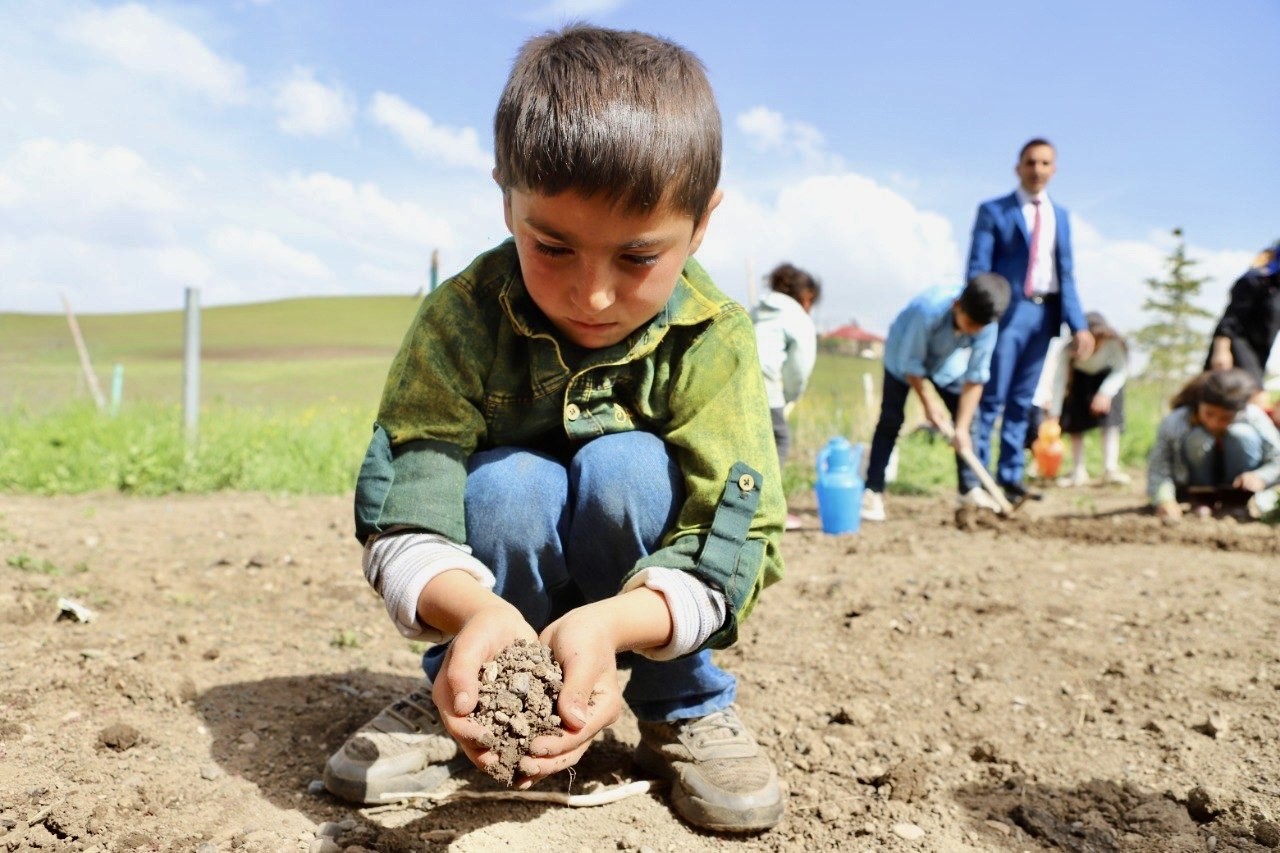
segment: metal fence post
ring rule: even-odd
[[[194,443],[197,436],[199,411],[200,333],[200,319],[199,288],[187,288],[185,292],[184,369],[183,396],[183,408],[185,432],[188,443]]]

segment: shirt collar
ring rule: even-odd
[[[1024,207],[1034,200],[1039,200],[1042,204],[1048,202],[1047,191],[1042,191],[1034,196],[1026,192],[1024,188],[1019,185],[1015,191],[1016,196],[1020,205]]]

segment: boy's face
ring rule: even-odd
[[[686,259],[700,246],[710,215],[722,195],[717,191],[700,223],[694,223],[688,216],[665,210],[642,214],[625,213],[604,199],[584,197],[571,190],[552,196],[512,189],[503,193],[506,225],[514,237],[525,285],[534,302],[569,341],[584,348],[597,349],[616,344],[653,318],[670,298]]]
[[[961,334],[972,336],[977,335],[985,326],[985,324],[977,323],[962,309],[958,301],[953,304],[953,312],[955,327]]]
[[[1035,195],[1045,189],[1056,170],[1056,158],[1054,148],[1048,145],[1033,145],[1024,152],[1015,170],[1022,187],[1028,194]]]

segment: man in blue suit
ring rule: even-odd
[[[1046,139],[1035,138],[1023,145],[1015,169],[1020,185],[1012,194],[981,203],[973,229],[966,280],[990,271],[1004,276],[1011,284],[1012,298],[1000,321],[989,382],[985,385],[975,426],[974,444],[983,465],[989,464],[991,433],[997,418],[1001,418],[1000,447],[996,478],[1014,506],[1028,496],[1023,482],[1025,442],[1033,406],[1033,397],[1049,345],[1065,321],[1074,335],[1077,352],[1088,358],[1094,347],[1075,288],[1068,210],[1050,202],[1045,190],[1056,169],[1056,151]]]

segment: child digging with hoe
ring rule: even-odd
[[[785,506],[751,320],[743,308],[720,292],[693,258],[720,197],[721,123],[701,62],[680,46],[645,34],[577,25],[529,40],[518,56],[495,112],[495,173],[510,238],[425,297],[390,371],[356,492],[355,511],[365,573],[404,636],[438,642],[423,655],[427,685],[388,707],[349,738],[325,767],[328,790],[352,802],[380,802],[388,793],[432,790],[451,775],[463,756],[482,768],[495,761],[475,720],[480,669],[515,641],[541,641],[563,667],[559,732],[534,738],[514,781],[522,788],[575,764],[598,733],[617,719],[625,700],[640,721],[639,767],[671,782],[672,805],[692,825],[722,832],[761,832],[781,820],[783,805],[776,769],[733,709],[737,681],[712,663],[709,649],[730,646],[763,588],[781,577],[780,541]],[[631,669],[625,692],[616,671],[620,662]]]

